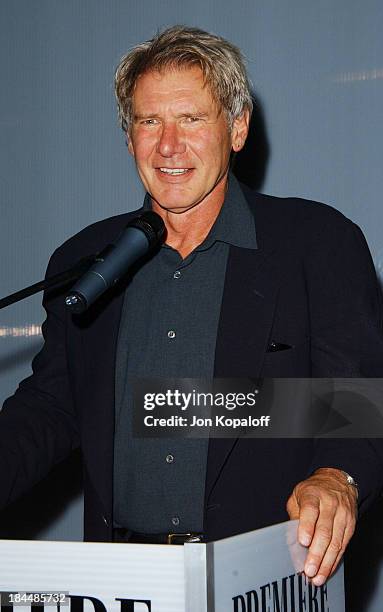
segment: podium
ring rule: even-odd
[[[182,545],[118,544],[4,540],[0,540],[0,574],[1,612],[38,612],[297,612],[344,612],[343,568],[339,567],[335,575],[321,588],[311,585],[302,572],[307,551],[297,541],[297,520],[205,544],[199,543]]]

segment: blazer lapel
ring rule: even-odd
[[[276,297],[279,285],[279,271],[271,252],[267,253],[261,251],[231,247],[228,260],[222,304],[217,336],[214,373],[215,377],[259,377],[273,319]]]
[[[274,255],[275,249],[261,250],[243,249],[231,246],[229,253],[222,304],[217,336],[214,376],[218,378],[259,378],[272,324],[279,285],[280,268]],[[209,440],[208,463],[206,486],[206,500],[207,500],[224,466],[238,439],[228,438],[213,438]]]

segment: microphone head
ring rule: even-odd
[[[163,243],[166,238],[166,227],[160,215],[152,211],[145,211],[143,214],[135,218],[127,224],[127,227],[134,227],[143,231],[149,243],[149,247],[152,248]]]

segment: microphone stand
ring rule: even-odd
[[[0,299],[0,310],[12,304],[22,300],[38,292],[68,283],[75,280],[86,272],[99,258],[99,254],[87,256],[81,259],[70,268],[60,273],[34,284]]]

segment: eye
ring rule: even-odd
[[[196,116],[189,116],[191,117],[187,117],[186,120],[189,123],[196,123],[200,121],[201,120],[200,117]]]
[[[142,125],[149,125],[147,126],[157,125],[158,121],[157,120],[152,118],[148,118],[148,119],[143,120],[139,123]]]

